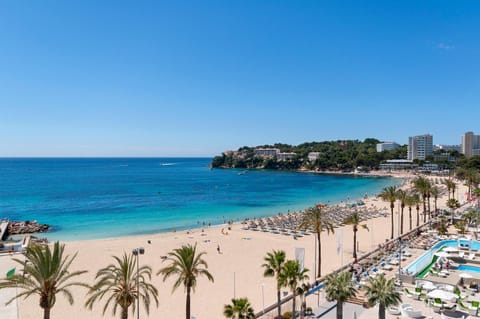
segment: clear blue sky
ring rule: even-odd
[[[405,144],[409,135],[432,133],[435,143],[458,144],[464,131],[480,132],[480,1],[406,1],[296,1],[226,1],[26,1],[0,0],[0,156],[211,156],[227,149],[279,142],[298,144],[302,142],[373,137]]]

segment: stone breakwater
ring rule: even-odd
[[[24,234],[42,232],[48,231],[51,227],[51,226],[44,224],[40,224],[36,221],[30,221],[18,222],[14,221],[9,223],[8,228],[8,234],[12,235],[17,234]]]

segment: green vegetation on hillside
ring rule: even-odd
[[[381,142],[378,139],[368,138],[363,141],[351,140],[316,142],[305,143],[295,146],[285,144],[263,145],[255,147],[244,146],[235,151],[224,152],[221,156],[216,156],[211,163],[211,167],[238,168],[255,168],[292,170],[301,169],[316,170],[351,171],[359,167],[363,168],[367,170],[374,169],[378,169],[381,162],[390,159],[404,159],[407,155],[407,146],[405,145],[395,150],[377,153],[376,148],[376,144]],[[274,157],[263,156],[255,155],[255,149],[264,149],[273,148],[278,149],[283,153],[295,153],[292,158],[280,160]],[[318,158],[313,161],[309,161],[308,156],[310,152],[318,152]]]

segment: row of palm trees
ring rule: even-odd
[[[409,211],[409,230],[413,230],[412,215],[412,208],[415,207],[417,212],[416,217],[416,226],[418,227],[420,223],[420,203],[423,203],[423,224],[431,217],[431,213],[430,200],[433,196],[434,202],[434,211],[437,212],[437,203],[440,193],[440,189],[436,186],[432,184],[428,178],[421,176],[419,176],[412,181],[413,187],[411,191],[406,191],[395,186],[384,188],[379,195],[380,198],[390,203],[391,217],[391,234],[390,239],[394,239],[394,215],[393,213],[396,201],[399,201],[401,211],[400,222],[400,234],[403,234],[404,230],[404,210],[408,205]],[[449,179],[444,182],[447,189],[449,200],[451,192],[454,195],[456,187],[455,181]]]
[[[286,260],[286,253],[282,250],[273,250],[272,252],[268,252],[264,259],[265,263],[261,265],[264,269],[264,277],[275,277],[277,286],[277,306],[278,318],[281,318],[281,288],[288,287],[293,295],[292,310],[292,314],[296,314],[296,296],[300,294],[303,298],[303,294],[309,289],[305,282],[309,277],[307,274],[309,270],[301,267],[299,261],[295,260]],[[303,319],[303,311],[301,311],[301,316]]]
[[[95,283],[91,286],[82,282],[72,281],[74,277],[84,274],[85,270],[70,272],[69,269],[77,254],[70,256],[64,254],[65,246],[55,242],[52,249],[48,246],[35,245],[26,249],[25,260],[12,259],[23,267],[23,272],[0,281],[0,289],[7,288],[17,288],[22,291],[9,300],[7,305],[17,298],[24,297],[39,296],[39,306],[43,309],[43,319],[50,319],[50,313],[55,304],[58,294],[65,296],[71,305],[74,301],[70,288],[76,286],[81,286],[88,289],[85,305],[90,311],[96,303],[103,301],[103,315],[110,307],[114,316],[119,312],[121,319],[127,319],[130,307],[135,313],[137,300],[141,300],[147,314],[153,302],[158,308],[158,289],[150,283],[152,276],[152,270],[150,266],[144,265],[136,270],[134,254],[125,254],[121,257],[114,256],[114,262],[96,272]],[[168,265],[158,271],[156,275],[163,275],[163,282],[170,277],[176,277],[173,287],[173,291],[182,285],[186,290],[185,318],[190,319],[190,310],[191,294],[195,289],[198,277],[203,276],[213,282],[215,278],[209,273],[207,263],[203,258],[204,252],[197,252],[196,246],[187,244],[168,253],[166,261]]]
[[[289,287],[292,294],[292,313],[294,319],[296,312],[296,296],[300,294],[302,305],[303,305],[303,297],[310,287],[304,283],[308,278],[307,269],[301,270],[298,260],[290,260],[286,261],[286,255],[284,251],[280,250],[275,250],[267,253],[264,259],[265,263],[262,265],[265,277],[275,277],[277,288],[277,310],[278,314],[277,318],[282,318],[281,301],[280,289],[284,287]],[[368,304],[372,306],[379,303],[379,318],[384,319],[386,308],[393,305],[398,305],[401,301],[400,293],[396,289],[394,283],[394,278],[387,280],[382,273],[374,278],[370,278],[365,288],[365,294],[368,300]],[[338,273],[331,274],[325,277],[325,292],[328,301],[336,301],[337,319],[343,319],[343,304],[350,299],[356,297],[357,291],[352,280],[352,273],[346,271]],[[229,318],[241,318],[250,319],[256,317],[244,315],[236,317],[226,316]],[[230,314],[231,305],[225,306],[225,315],[227,315],[227,308]],[[304,311],[303,306],[299,318],[303,318]],[[243,299],[242,301],[248,304],[248,299]],[[231,300],[235,304],[235,300]]]
[[[379,307],[378,318],[385,319],[385,310],[390,306],[397,306],[401,301],[400,293],[396,289],[394,283],[394,278],[386,279],[384,275],[380,274],[374,278],[370,278],[364,287],[368,305],[372,306],[378,303]],[[326,276],[325,292],[327,300],[333,301],[334,299],[337,303],[336,308],[336,315],[337,319],[343,319],[343,304],[350,299],[356,296],[357,291],[353,284],[351,272],[345,272],[333,274]]]

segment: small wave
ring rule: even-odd
[[[176,163],[160,163],[161,166],[171,166],[176,165]]]

